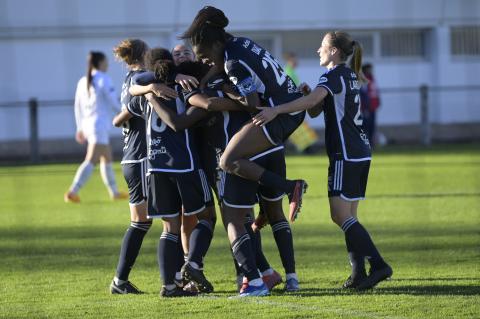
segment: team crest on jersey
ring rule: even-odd
[[[326,77],[322,76],[323,77],[320,77],[318,82],[319,84],[328,82],[328,79]]]
[[[236,85],[239,91],[242,96],[245,96],[251,93],[256,91],[255,83],[254,82],[252,77],[248,77],[238,84]]]
[[[229,76],[230,81],[235,85],[237,85],[238,80],[237,77],[235,77],[231,76],[230,78]]]

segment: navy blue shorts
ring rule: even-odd
[[[147,176],[148,186],[148,218],[156,218],[177,217],[182,211],[182,204],[184,209],[183,215],[194,215],[201,212],[206,208],[206,204],[212,200],[211,194],[205,174],[200,168],[191,172],[183,173],[152,173]]]
[[[283,144],[286,140],[300,125],[303,121],[305,117],[306,111],[302,111],[294,115],[288,114],[280,114],[273,120],[262,127],[265,135],[272,145],[278,145]]]
[[[342,159],[337,160],[331,159],[329,164],[328,173],[328,197],[334,197],[339,196],[344,199],[350,201],[365,200],[365,195],[370,165],[370,160],[356,162],[346,161]]]
[[[239,208],[253,208],[257,202],[258,196],[263,199],[269,201],[277,201],[282,199],[285,194],[284,192],[278,189],[271,188],[261,185],[257,182],[245,179],[235,175],[223,173],[223,180],[221,180],[221,195],[223,204],[230,207]],[[286,170],[284,149],[283,144],[261,153],[251,158],[254,162],[280,176],[286,177]]]
[[[128,187],[129,195],[129,203],[132,205],[138,205],[146,201],[147,197],[147,187],[146,176],[147,164],[145,160],[140,162],[130,163],[126,163],[122,164],[122,171],[126,182]]]

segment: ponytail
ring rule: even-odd
[[[347,33],[343,31],[332,31],[327,33],[329,37],[328,39],[330,47],[336,47],[340,52],[340,57],[341,61],[346,61],[350,58],[349,66],[356,74],[359,82],[364,83],[368,82],[361,70],[362,62],[362,55],[363,51],[361,46],[359,42],[351,39],[351,36]]]
[[[364,75],[361,68],[362,68],[362,61],[363,51],[362,47],[359,42],[358,42],[354,40],[352,42],[353,51],[353,55],[351,58],[350,63],[350,67],[355,73],[360,83],[367,83],[368,81]]]
[[[99,51],[90,51],[87,57],[87,72],[86,76],[87,82],[87,93],[89,96],[89,91],[92,81],[93,77],[92,76],[92,72],[94,69],[98,69],[101,62],[106,59],[106,58],[105,54]]]

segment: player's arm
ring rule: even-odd
[[[243,99],[239,99],[244,106],[246,111],[251,112],[257,111],[257,108],[261,106],[261,101],[259,96],[257,92],[257,88],[255,83],[255,79],[256,75],[251,74],[250,72],[243,64],[236,60],[230,60],[226,62],[225,66],[227,73],[227,75],[230,80],[235,86],[239,94]]]
[[[232,100],[227,98],[217,97],[209,97],[204,94],[198,93],[193,95],[188,98],[188,102],[193,106],[209,111],[240,111],[244,110],[241,104]]]
[[[121,112],[118,113],[114,118],[112,122],[112,124],[116,127],[120,127],[126,122],[134,116],[125,108],[122,108]]]
[[[287,113],[291,113],[306,110],[312,108],[321,103],[328,94],[329,93],[325,87],[321,86],[317,86],[310,94],[301,97],[297,99],[290,102],[273,107],[261,108],[257,109],[263,110],[256,115],[253,119],[254,124],[262,126],[274,119],[277,115]]]
[[[176,91],[164,84],[155,82],[156,80],[153,72],[145,72],[134,76],[132,80],[132,84],[129,88],[129,93],[134,96],[144,95],[148,93],[152,93],[156,95],[165,99],[175,98],[178,96]]]
[[[168,108],[156,98],[153,94],[150,93],[145,95],[145,96],[161,120],[165,122],[170,128],[177,132],[183,130],[192,126],[202,119],[206,117],[209,112],[205,110],[197,107],[192,107],[188,108],[186,112],[181,114],[177,114],[172,110]]]
[[[322,100],[320,103],[311,108],[307,109],[307,112],[311,118],[314,118],[319,116],[323,111],[323,107],[325,100]],[[309,85],[307,83],[303,82],[298,87],[298,91],[302,93],[305,97],[311,93],[311,89]]]
[[[81,103],[81,96],[82,92],[77,85],[76,95],[75,96],[74,109],[76,125],[76,132],[75,137],[76,141],[80,144],[84,144],[86,141],[86,139],[83,133],[82,125],[82,121],[83,115]]]

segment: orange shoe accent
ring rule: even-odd
[[[308,184],[303,180],[297,180],[293,192],[289,196],[289,203],[290,201],[289,208],[290,206],[289,214],[289,218],[290,222],[294,222],[298,216],[298,214],[302,205],[302,198],[308,187]]]
[[[73,193],[69,191],[64,194],[64,201],[67,203],[80,203],[80,197],[76,194]]]
[[[129,198],[129,194],[125,192],[121,191],[118,192],[118,193],[112,196],[111,195],[112,200],[122,200],[127,199]]]

